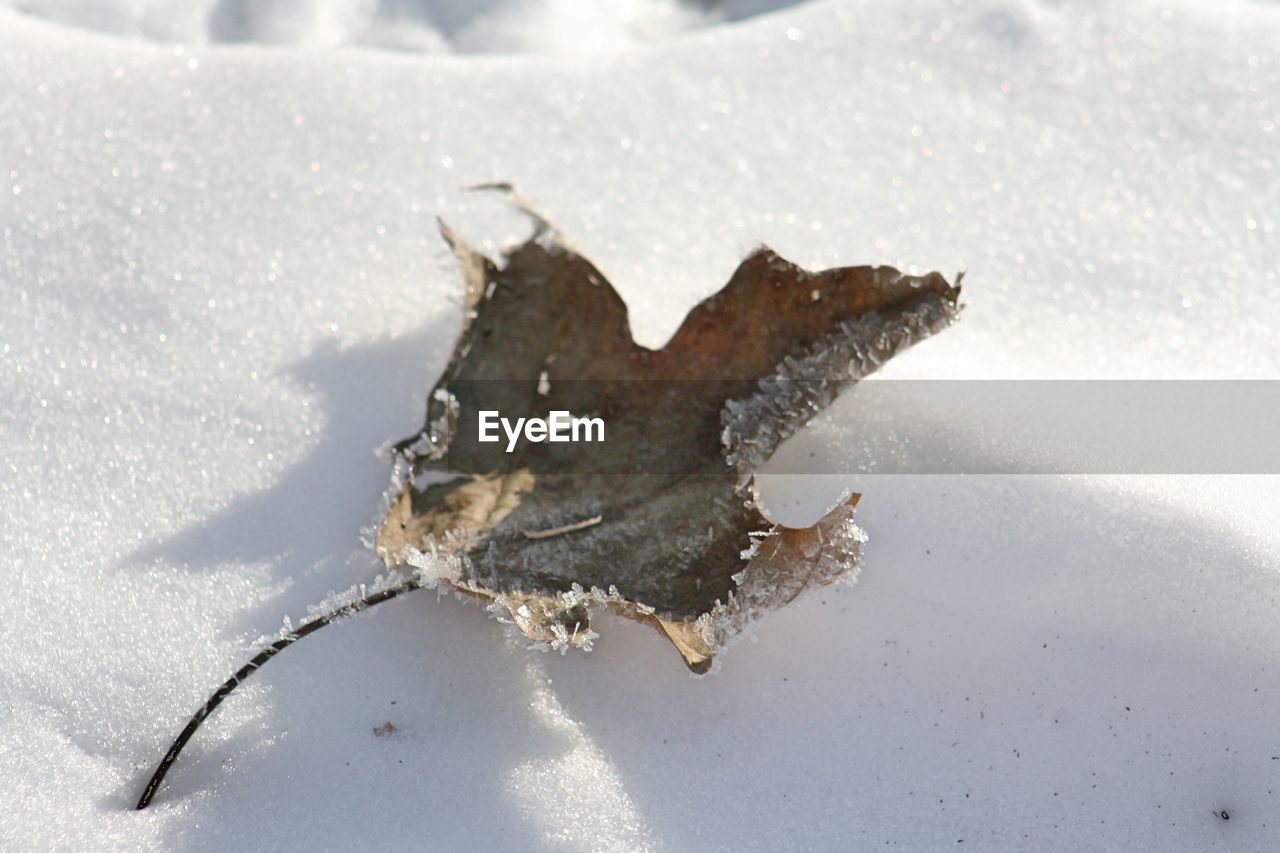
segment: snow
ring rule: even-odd
[[[660,0],[596,5],[590,46],[569,3],[491,1],[459,23],[460,3],[268,3],[228,32],[236,3],[14,0],[0,7],[0,560],[0,849],[460,848],[659,849],[943,848],[1254,849],[1270,847],[1280,822],[1278,481],[1273,477],[766,477],[763,499],[781,521],[808,522],[849,486],[862,490],[863,574],[762,620],[713,677],[691,680],[668,644],[646,627],[607,618],[591,654],[537,655],[479,611],[420,591],[293,646],[221,706],[184,755],[148,812],[128,810],[163,749],[192,711],[283,618],[380,571],[360,532],[379,514],[388,468],[371,450],[414,431],[461,322],[461,282],[434,223],[438,214],[490,250],[522,226],[469,184],[513,180],[620,288],[641,342],[655,346],[761,241],[808,268],[859,262],[967,274],[961,322],[894,361],[886,375],[902,378],[1279,378],[1280,6],[1264,3],[850,0],[689,10]],[[826,447],[841,436],[852,398],[841,400],[792,440]]]

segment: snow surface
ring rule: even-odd
[[[592,654],[536,655],[478,610],[420,592],[299,643],[226,702],[185,753],[149,812],[128,810],[166,743],[258,638],[327,594],[379,573],[359,533],[377,515],[388,471],[371,449],[413,430],[460,324],[461,283],[433,222],[439,214],[491,248],[520,227],[492,198],[464,192],[476,181],[513,180],[611,277],[630,305],[639,339],[654,346],[762,240],[801,264],[878,263],[968,273],[962,322],[892,364],[895,377],[1280,377],[1280,54],[1280,6],[1264,3],[859,0],[692,10],[661,1],[595,5],[596,51],[568,2],[490,2],[460,23],[462,4],[325,2],[248,4],[151,0],[11,0],[0,8],[0,560],[0,849],[871,849],[1275,849],[1280,831],[1280,528],[1276,477],[770,477],[764,496],[781,521],[808,521],[847,485],[864,491],[857,518],[869,534],[862,578],[769,617],[708,679],[690,679],[671,647],[648,628],[606,618]],[[793,440],[838,447],[849,396]]]

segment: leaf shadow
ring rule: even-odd
[[[527,848],[536,843],[502,785],[515,755],[557,752],[561,738],[553,731],[542,733],[528,706],[525,651],[502,641],[503,628],[477,610],[420,592],[300,642],[238,691],[202,728],[174,767],[147,815],[174,808],[187,813],[166,824],[166,849],[284,849],[322,834],[328,845],[357,848],[369,843],[368,828],[349,815],[377,812],[381,832],[398,825],[404,837],[433,838],[440,847],[463,847],[491,836],[492,843]],[[245,607],[219,633],[243,640],[275,629],[283,615],[299,616],[329,591],[376,576],[382,565],[360,542],[360,529],[375,520],[388,480],[388,465],[373,450],[416,429],[433,371],[443,365],[457,335],[456,317],[448,316],[401,337],[349,348],[326,343],[286,371],[293,380],[311,385],[327,419],[314,446],[263,491],[245,494],[159,544],[142,548],[120,562],[118,572],[156,563],[194,572],[265,563],[270,582],[278,586],[262,605]],[[125,786],[96,805],[112,814],[131,808],[166,744],[147,745]],[[444,803],[457,796],[484,803],[497,820],[481,821],[464,809],[455,820],[444,820],[423,805],[425,796]],[[475,727],[476,708],[488,708],[501,725]],[[395,736],[375,738],[372,729],[390,719],[397,724]],[[470,745],[461,752],[439,738],[441,730]],[[274,796],[271,789],[287,784],[297,797]],[[227,660],[228,674],[244,660]],[[191,709],[206,697],[190,696]]]
[[[665,645],[620,619],[606,625],[589,661],[552,661],[557,698],[617,770],[632,798],[674,849],[802,849],[894,843],[927,850],[961,839],[999,846],[1050,845],[1064,827],[1106,826],[1201,848],[1220,842],[1224,824],[1209,811],[1220,802],[1256,816],[1250,828],[1231,818],[1239,844],[1247,833],[1262,845],[1273,800],[1273,728],[1257,725],[1280,700],[1280,683],[1267,675],[1280,649],[1273,611],[1280,594],[1277,560],[1185,510],[1114,500],[1087,477],[884,477],[865,491],[859,519],[872,536],[857,586],[812,592],[806,601],[771,615],[724,660],[720,674],[691,683]]]
[[[292,379],[314,390],[316,402],[326,419],[312,448],[263,490],[240,495],[229,504],[165,540],[142,548],[125,559],[124,564],[161,561],[194,570],[215,568],[227,564],[273,563],[273,573],[279,580],[307,578],[307,602],[315,598],[315,574],[344,588],[357,578],[347,577],[340,559],[360,546],[360,530],[374,521],[380,509],[379,500],[388,483],[389,464],[376,456],[375,449],[416,429],[435,365],[443,365],[457,331],[450,319],[441,319],[409,335],[347,349],[329,341],[286,371]]]
[[[260,715],[224,738],[196,737],[151,808],[186,811],[166,825],[165,850],[290,849],[302,844],[330,849],[363,849],[420,844],[431,849],[536,849],[540,836],[504,786],[514,762],[530,756],[550,760],[567,747],[560,735],[541,726],[531,708],[524,674],[528,652],[502,640],[502,628],[475,608],[419,592],[346,624],[313,635],[260,674],[245,692],[269,690]],[[395,733],[379,737],[373,729],[393,721]],[[137,773],[130,790],[140,789],[147,774]]]

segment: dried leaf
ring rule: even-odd
[[[794,529],[773,525],[758,509],[751,476],[781,442],[834,399],[837,393],[903,349],[953,322],[960,290],[935,272],[918,278],[890,268],[852,267],[810,273],[761,248],[744,260],[723,290],[696,306],[667,345],[654,351],[633,342],[624,302],[598,271],[566,245],[546,221],[529,211],[538,225],[532,238],[506,253],[501,265],[480,254],[442,225],[467,282],[466,320],[450,361],[430,396],[424,429],[397,446],[401,483],[376,537],[377,551],[389,567],[406,566],[415,551],[447,550],[463,557],[455,588],[482,598],[531,639],[559,648],[590,644],[590,608],[600,605],[659,627],[695,672],[706,672],[718,651],[759,612],[789,602],[808,588],[855,574],[863,535],[853,522],[854,494],[810,528]],[[556,410],[601,417],[608,432],[600,445],[521,442],[515,449],[477,442],[477,412],[493,410],[505,417],[544,417]]]

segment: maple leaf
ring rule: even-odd
[[[238,686],[284,649],[329,624],[417,589],[445,584],[486,600],[529,638],[562,649],[591,643],[591,607],[602,606],[661,628],[694,672],[709,671],[717,653],[748,621],[820,584],[856,574],[863,535],[852,521],[858,494],[850,495],[807,529],[774,525],[760,512],[752,476],[780,443],[857,380],[909,345],[949,325],[957,317],[959,289],[935,272],[919,278],[888,268],[854,267],[808,273],[764,248],[745,259],[723,290],[696,306],[664,348],[650,351],[632,340],[625,303],[592,265],[566,246],[548,223],[515,197],[537,224],[533,235],[496,265],[441,226],[462,268],[467,290],[464,330],[430,398],[423,430],[396,446],[396,493],[375,538],[376,549],[388,567],[417,566],[353,589],[333,607],[283,631],[215,690],[179,733],[145,785],[135,808],[146,809],[194,733]],[[534,441],[504,449],[478,440],[481,411],[546,420],[554,411],[593,416],[608,425],[607,440],[596,446]]]
[[[663,349],[650,350],[632,340],[625,303],[597,269],[567,246],[547,221],[525,206],[537,226],[532,236],[496,263],[465,244],[447,225],[440,225],[466,281],[466,317],[452,357],[430,395],[424,429],[396,446],[402,482],[376,535],[377,553],[393,569],[412,561],[415,552],[445,549],[463,558],[452,586],[492,602],[491,608],[533,640],[561,648],[591,643],[591,607],[600,605],[661,628],[694,672],[705,672],[729,639],[760,612],[792,600],[810,587],[855,574],[863,535],[851,520],[858,495],[850,495],[810,528],[788,528],[769,522],[759,509],[752,476],[779,444],[850,385],[911,344],[949,325],[957,317],[959,289],[934,272],[918,278],[887,267],[849,267],[809,273],[763,247],[744,260],[723,290],[696,306]],[[597,445],[526,442],[512,449],[478,442],[477,414],[545,419],[555,411],[597,416],[607,425],[607,441]]]

